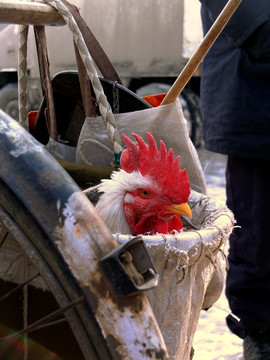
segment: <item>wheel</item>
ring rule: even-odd
[[[12,83],[5,85],[0,91],[0,108],[5,112],[18,121],[19,119],[18,98],[18,90],[17,83]]]
[[[48,239],[42,230],[36,223],[33,218],[5,184],[1,180],[0,185],[0,226],[1,256],[0,305],[0,322],[2,326],[0,345],[0,358],[22,359],[27,348],[28,355],[27,359],[36,359],[55,354],[53,359],[98,359],[96,355],[75,305],[67,312],[63,313],[60,309],[65,307],[72,302],[71,298],[81,299],[82,295],[78,289],[72,285],[72,276],[59,261],[57,254],[52,250],[41,244],[48,244]],[[25,342],[18,335],[11,339],[7,336],[14,332],[17,332],[47,316],[57,310],[61,314],[42,325],[37,324],[28,334],[27,347],[22,346]],[[34,278],[29,284],[27,281]]]

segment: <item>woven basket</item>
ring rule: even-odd
[[[226,263],[222,249],[233,229],[234,221],[232,213],[221,203],[215,202],[205,195],[192,191],[189,202],[193,215],[192,223],[184,223],[183,233],[172,235],[143,236],[158,272],[160,276],[159,286],[149,291],[147,295],[154,312],[164,338],[167,348],[172,359],[189,359],[193,339],[201,310],[208,309],[218,300],[223,288]],[[114,237],[121,243],[126,241],[130,236],[118,234]]]

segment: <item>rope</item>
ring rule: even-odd
[[[113,113],[105,95],[96,69],[92,58],[89,52],[80,30],[74,18],[67,8],[61,1],[57,0],[43,0],[47,3],[57,9],[64,19],[72,33],[73,39],[77,46],[81,57],[86,69],[87,73],[92,84],[101,115],[105,123],[108,135],[113,145],[113,150],[115,154],[119,156],[123,148],[122,145],[122,140],[116,126],[116,122]]]
[[[18,96],[19,118],[19,123],[28,131],[27,100],[27,41],[29,25],[20,25],[19,39],[18,60]]]

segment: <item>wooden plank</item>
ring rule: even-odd
[[[50,71],[49,60],[48,54],[47,47],[46,35],[44,26],[34,26],[35,37],[36,41],[37,50],[39,65],[41,82],[47,105],[47,116],[48,126],[50,138],[57,141],[57,124],[56,119],[54,102]]]
[[[51,6],[47,4],[39,2],[34,2],[23,0],[24,1],[16,0],[0,0],[0,23],[20,24],[33,25],[48,25],[61,26],[65,24],[65,22],[60,14]]]

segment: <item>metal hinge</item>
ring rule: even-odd
[[[156,286],[157,286],[159,277],[145,246],[143,239],[139,236],[134,238],[117,248],[112,252],[100,260],[100,266],[102,267],[103,271],[113,286],[117,295],[121,298],[132,295],[139,292],[149,290]]]

